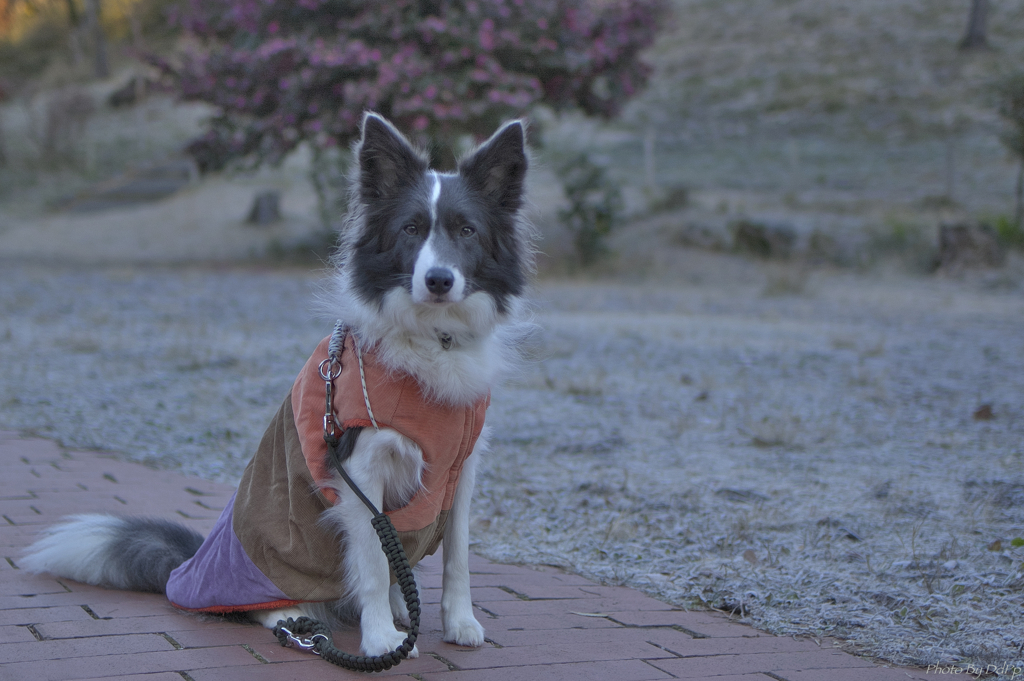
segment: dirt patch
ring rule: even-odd
[[[0,257],[81,264],[140,263],[171,263],[211,261],[238,261],[301,249],[307,243],[312,249],[324,230],[315,218],[315,198],[306,183],[292,183],[279,177],[265,178],[255,176],[211,178],[180,190],[171,197],[142,204],[112,207],[85,213],[65,211],[53,212],[36,218],[8,219],[0,229]],[[245,221],[254,197],[269,182],[273,186],[285,186],[284,220],[268,225],[250,225]]]

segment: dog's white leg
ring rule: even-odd
[[[409,611],[399,584],[396,582],[390,586],[389,595],[392,615],[394,620],[406,626],[410,625]],[[413,569],[413,577],[417,587],[417,591],[419,591],[419,581],[417,576],[418,566]]]
[[[471,598],[468,559],[470,504],[475,483],[475,471],[477,460],[486,446],[485,438],[481,436],[473,454],[465,462],[447,521],[443,541],[443,572],[441,609],[444,641],[466,646],[481,646],[484,641],[484,629],[473,615]]]
[[[364,655],[378,656],[394,650],[404,642],[406,635],[395,628],[389,595],[390,571],[377,534],[371,524],[372,514],[357,496],[342,482],[338,487],[339,501],[327,514],[330,520],[339,524],[343,531],[346,584],[360,611],[361,649]],[[377,509],[383,506],[385,484],[394,484],[396,476],[401,477],[406,459],[413,455],[403,437],[390,430],[365,431],[360,435],[351,457],[345,463],[346,471]],[[418,651],[415,647],[408,657],[418,657]],[[415,456],[422,457],[416,447]]]

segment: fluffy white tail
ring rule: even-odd
[[[23,567],[38,574],[43,572],[85,583],[119,589],[163,593],[171,571],[193,555],[203,542],[202,536],[185,526],[159,519],[90,514],[67,517],[64,522],[44,530],[44,536],[31,545],[20,562]]]

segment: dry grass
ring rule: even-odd
[[[991,51],[962,53],[955,48],[965,26],[969,3],[959,0],[920,3],[909,0],[851,2],[804,0],[677,0],[674,25],[650,55],[657,72],[647,92],[631,104],[613,131],[597,131],[573,119],[554,138],[559,145],[577,142],[604,155],[623,184],[628,206],[636,213],[663,189],[688,188],[689,205],[674,215],[676,232],[685,243],[703,245],[720,243],[724,225],[743,219],[790,224],[800,235],[799,248],[816,251],[818,259],[845,265],[866,265],[862,241],[899,223],[923,223],[931,230],[940,222],[1012,213],[1015,166],[997,139],[1001,124],[994,110],[992,82],[1023,63],[1024,45],[1017,37],[1024,28],[1024,9],[1012,3],[994,3],[990,23]],[[644,143],[649,134],[656,135],[653,158],[645,158]]]

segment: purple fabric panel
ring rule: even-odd
[[[235,499],[234,494],[210,534],[195,555],[171,572],[165,593],[172,604],[189,609],[198,609],[216,607],[237,607],[242,611],[248,606],[288,599],[250,560],[232,529],[233,508]]]

